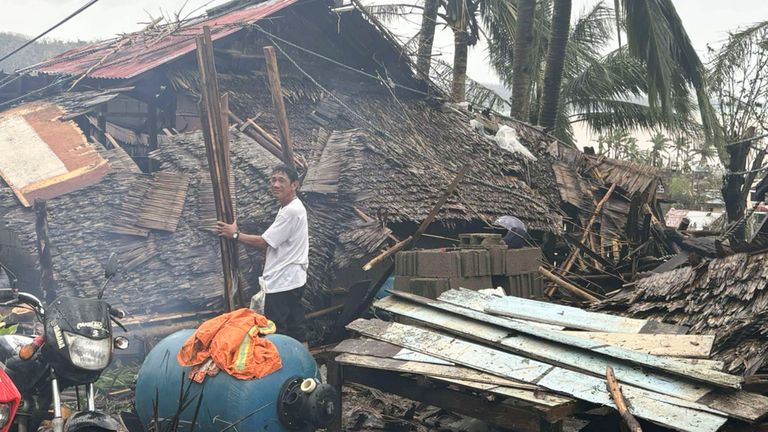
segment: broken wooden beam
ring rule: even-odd
[[[272,98],[273,105],[277,122],[282,147],[283,161],[285,164],[295,168],[293,146],[290,133],[288,120],[283,98],[278,66],[274,47],[267,46],[263,48],[265,56],[268,76]]]
[[[630,432],[642,432],[642,428],[637,420],[628,409],[627,406],[626,401],[622,393],[621,388],[615,376],[613,369],[609,365],[606,369],[607,386],[618,411],[628,428]]]
[[[592,302],[597,302],[601,300],[591,293],[563,279],[549,271],[542,266],[541,265],[537,271],[559,286],[580,299]]]
[[[603,208],[610,198],[615,190],[617,184],[613,183],[603,197],[597,204],[591,217],[587,224],[584,228],[580,242],[583,244],[588,240],[592,226],[595,223]],[[579,253],[579,248],[571,252],[571,253],[564,263],[562,267],[563,272],[568,272],[574,263]]]

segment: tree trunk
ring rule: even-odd
[[[533,42],[533,31],[536,0],[519,0],[517,12],[517,24],[513,57],[513,76],[511,106],[512,105],[510,116],[516,119],[524,121],[528,120],[530,107],[531,64],[530,59],[530,52]]]
[[[465,101],[466,76],[468,55],[468,42],[469,36],[466,31],[454,30],[454,43],[455,47],[453,68],[452,95],[453,102],[461,102]]]
[[[570,27],[571,0],[555,0],[553,4],[553,10],[550,36],[544,80],[544,86],[539,119],[539,123],[546,130],[551,130],[555,128],[560,94],[560,90]]]
[[[421,28],[419,34],[419,43],[417,55],[417,71],[420,77],[425,79],[429,77],[431,65],[431,58],[438,10],[440,5],[439,0],[425,0],[424,11],[423,11]]]

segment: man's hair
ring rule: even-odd
[[[295,168],[292,167],[285,164],[280,164],[282,165],[275,166],[270,174],[280,173],[279,172],[286,174],[289,179],[291,183],[295,181],[297,182],[299,181],[299,177],[298,173]]]

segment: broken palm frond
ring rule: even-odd
[[[628,428],[630,432],[642,432],[642,428],[636,419],[629,410],[627,406],[626,401],[622,393],[621,388],[615,376],[613,369],[609,365],[606,369],[606,375],[607,385],[617,409]]]

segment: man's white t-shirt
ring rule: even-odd
[[[302,202],[298,198],[294,198],[290,203],[280,208],[274,222],[262,235],[268,246],[266,252],[264,271],[262,276],[267,294],[288,291],[305,285],[307,278],[309,244],[307,214]]]

